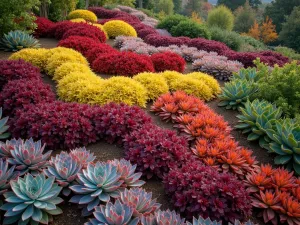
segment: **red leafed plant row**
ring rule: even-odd
[[[172,121],[180,133],[156,126],[148,115],[141,109],[135,106],[119,105],[112,103],[101,107],[75,103],[66,103],[53,99],[54,93],[42,82],[38,69],[23,61],[0,61],[0,68],[4,68],[4,84],[0,97],[5,93],[11,93],[10,102],[3,105],[3,111],[9,113],[10,118],[9,122],[11,135],[16,138],[32,138],[36,140],[41,140],[51,149],[69,149],[93,143],[103,138],[110,143],[117,143],[124,147],[125,158],[137,165],[137,170],[143,173],[145,178],[156,177],[163,180],[165,191],[170,197],[175,209],[188,219],[200,215],[225,222],[232,222],[236,219],[245,220],[251,215],[252,207],[262,216],[265,222],[271,222],[275,224],[299,224],[300,210],[299,200],[300,181],[285,169],[274,169],[268,165],[259,167],[251,151],[240,147],[230,135],[230,128],[227,123],[200,100],[179,91],[172,94],[164,94],[152,105],[152,110],[164,120]],[[20,93],[19,88],[12,88],[12,82],[16,82],[13,86],[30,89],[28,93]],[[21,74],[20,69],[27,72]],[[26,98],[32,101],[20,100]]]

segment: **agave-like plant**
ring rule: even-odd
[[[193,219],[192,223],[188,222],[187,223],[186,225],[222,225],[222,222],[213,221],[209,218],[205,219],[204,218],[200,216],[197,220],[194,216]]]
[[[82,170],[82,172],[78,174],[77,182],[80,184],[70,186],[70,188],[76,195],[71,198],[70,202],[85,206],[83,209],[82,214],[84,216],[90,215],[93,211],[95,206],[99,205],[100,201],[104,202],[108,202],[112,198],[118,198],[120,195],[121,186],[123,182],[120,178],[121,178],[121,174],[118,172],[117,167],[110,162],[105,163],[103,162],[98,162],[95,164],[88,164],[87,168]]]
[[[0,108],[0,139],[5,139],[9,137],[10,135],[10,133],[6,132],[8,129],[10,127],[6,125],[7,122],[9,118],[7,117],[2,118],[2,108]]]
[[[129,190],[125,189],[120,195],[120,199],[121,203],[129,205],[133,210],[133,216],[135,217],[139,217],[143,215],[146,216],[152,214],[158,210],[160,208],[161,204],[157,203],[156,199],[152,199],[152,193],[147,193],[144,189],[140,188],[133,188]]]
[[[261,74],[259,73],[257,73],[257,69],[255,68],[241,68],[238,73],[234,73],[232,77],[230,78],[233,80],[239,79],[244,80],[256,82],[261,78]]]
[[[248,101],[245,104],[245,108],[240,108],[242,115],[238,115],[239,120],[239,124],[235,126],[238,129],[242,129],[244,134],[248,134],[248,140],[250,141],[259,140],[260,146],[264,148],[269,149],[270,138],[268,136],[266,130],[272,129],[276,121],[281,117],[282,113],[281,109],[276,107],[276,105],[270,103],[264,100],[259,100],[257,99],[252,102]]]
[[[15,166],[11,166],[13,167],[9,168],[8,162],[2,159],[0,159],[0,195],[1,195],[7,191],[9,189],[10,185],[9,183],[11,179],[14,179],[17,174],[18,176],[18,173],[14,172]]]
[[[255,84],[251,81],[236,79],[237,80],[233,80],[230,82],[225,83],[225,85],[222,89],[222,93],[219,95],[220,101],[218,105],[222,107],[226,107],[226,109],[231,109],[235,110],[240,108],[238,107],[244,106],[245,102],[258,90]]]
[[[77,174],[81,171],[82,167],[82,166],[77,160],[72,157],[67,153],[64,151],[54,157],[53,156],[49,162],[49,166],[44,170],[44,173],[49,177],[54,176],[56,180],[57,183],[62,187],[63,187],[63,192],[62,190],[63,195],[68,196],[71,192],[70,188],[69,190],[69,185],[75,184],[75,181],[77,177]]]
[[[133,215],[133,210],[129,205],[123,204],[118,200],[113,205],[110,201],[105,205],[100,205],[102,206],[95,207],[95,212],[93,213],[95,217],[85,224],[86,225],[137,225],[139,221],[139,218],[134,218]]]
[[[270,144],[270,152],[277,154],[278,156],[275,157],[275,164],[282,164],[287,165],[287,168],[291,170],[293,169],[300,176],[300,125],[295,122],[295,120],[287,119],[276,121],[275,129],[268,129],[267,131],[268,137],[272,140]]]
[[[146,216],[142,216],[140,220],[140,224],[143,225],[185,225],[185,219],[181,219],[180,215],[176,214],[176,212],[174,211],[166,210],[168,211],[164,211],[158,210],[160,211],[154,212],[156,213],[151,215],[144,217]]]
[[[75,159],[81,164],[83,168],[86,168],[88,164],[93,162],[96,158],[92,152],[88,151],[87,151],[85,147],[80,147],[82,148],[77,148],[70,151],[70,156]]]
[[[136,167],[136,165],[133,165],[128,161],[124,159],[118,160],[116,159],[110,162],[117,167],[118,171],[121,175],[121,180],[123,180],[125,182],[121,185],[124,187],[140,187],[145,184],[145,182],[141,180],[139,180],[142,175],[142,173],[138,172],[139,173],[135,173]]]
[[[43,224],[47,224],[53,220],[53,215],[57,215],[62,213],[62,210],[56,205],[64,201],[58,196],[62,188],[58,186],[58,184],[54,183],[55,178],[53,177],[46,179],[44,174],[38,174],[35,178],[31,174],[27,174],[24,178],[18,177],[18,179],[10,182],[12,190],[13,191],[4,193],[6,203],[0,208],[6,211],[4,220],[2,224],[11,224],[19,221],[18,224],[37,224],[41,223]]]
[[[38,173],[44,168],[47,167],[48,163],[48,159],[53,151],[47,151],[44,155],[43,152],[45,148],[45,145],[41,146],[41,141],[34,142],[32,138],[28,139],[30,140],[25,140],[25,142],[22,140],[17,140],[13,150],[11,150],[11,152],[12,158],[8,158],[7,161],[8,159],[9,164],[14,165],[16,166],[16,170],[20,171],[20,174],[31,173],[34,175]]]
[[[24,48],[39,48],[40,46],[39,41],[36,39],[31,35],[19,30],[15,30],[17,31],[11,31],[7,34],[5,34],[0,43],[0,48],[4,50],[5,51],[14,51],[12,52],[18,51]]]

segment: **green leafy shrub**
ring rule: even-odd
[[[234,23],[234,16],[230,9],[223,5],[219,6],[209,12],[207,22],[209,26],[216,26],[221,28],[222,29],[231,31],[233,29]]]
[[[300,65],[297,65],[296,61],[281,67],[275,66],[271,72],[268,72],[268,66],[256,61],[256,65],[260,67],[259,70],[263,70],[266,71],[264,76],[259,80],[258,85],[258,91],[255,95],[256,98],[263,99],[276,103],[276,105],[281,107],[286,116],[294,116],[299,113],[300,103],[300,81],[299,77],[300,71]]]
[[[161,29],[165,29],[169,31],[171,31],[171,30],[173,26],[177,26],[180,22],[187,20],[188,20],[188,18],[184,16],[177,14],[173,14],[175,15],[171,15],[166,17],[158,24],[157,28]]]
[[[213,40],[222,42],[226,44],[227,46],[236,51],[239,51],[241,46],[243,43],[243,39],[241,35],[235,32],[223,30],[223,29],[216,26],[211,28],[210,29],[211,35],[211,39]]]
[[[181,21],[177,26],[173,26],[171,29],[171,32],[172,36],[184,36],[192,38],[202,37],[206,39],[210,39],[211,37],[209,30],[207,29],[206,25],[202,24],[199,24],[193,21],[189,20],[183,20],[185,21]]]
[[[243,45],[248,45],[254,48],[253,49],[252,51],[257,51],[266,50],[267,48],[267,47],[264,43],[260,41],[255,39],[255,38],[248,36],[241,35],[240,38],[243,42]],[[240,51],[248,51],[246,50],[242,50],[243,46],[242,45]]]
[[[36,7],[40,4],[40,0],[27,0],[25,4],[23,1],[21,5],[19,0],[10,0],[8,1],[0,1],[0,37],[4,34],[9,32],[13,30],[20,30],[24,31],[33,32],[37,25],[33,22],[37,19],[36,18],[35,16],[29,13],[33,8],[38,8]]]
[[[294,50],[290,48],[281,46],[277,46],[279,47],[275,47],[274,51],[275,49],[275,51],[280,53],[285,56],[290,58],[291,59],[296,60],[300,60],[300,54],[298,53]]]

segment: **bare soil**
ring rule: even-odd
[[[88,219],[81,217],[81,212],[76,205],[68,203],[68,199],[65,199],[65,202],[61,206],[64,213],[54,218],[54,225],[83,225]],[[87,146],[86,148],[92,151],[97,156],[97,160],[104,161],[108,160],[119,159],[123,157],[123,150],[119,147],[115,145],[109,144],[103,141],[98,142],[98,143]],[[233,129],[232,135],[241,145],[252,150],[258,161],[262,163],[269,163],[273,165],[273,159],[268,155],[264,149],[260,148],[258,144],[247,141],[247,137],[239,131]],[[172,209],[172,205],[164,192],[162,182],[157,179],[150,179],[143,187],[148,191],[152,192],[154,198],[157,198],[158,202],[162,204],[162,209]],[[239,112],[224,109],[217,106],[219,100],[216,100],[206,103],[219,114],[223,116],[230,126],[234,127],[238,122],[236,116]],[[150,111],[151,102],[150,102],[145,110],[151,117],[158,126],[169,129],[173,129],[172,124],[170,123],[166,123],[162,121]],[[43,48],[53,48],[57,46],[58,41],[54,39],[42,38],[41,37],[40,42]],[[44,82],[51,85],[53,91],[56,91],[55,83],[47,75],[43,75]],[[8,52],[0,52],[0,59],[3,60],[7,59],[12,54]],[[189,64],[185,72],[191,72],[191,67]],[[104,78],[109,78],[109,75],[99,75]],[[260,221],[254,219],[257,223],[264,224]],[[108,44],[112,45],[114,43],[110,40]],[[223,83],[219,82],[222,86]],[[54,152],[58,154],[58,151]]]

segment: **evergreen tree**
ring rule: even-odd
[[[244,6],[239,7],[236,11],[235,13],[236,15],[235,21],[234,30],[240,33],[248,32],[254,23],[255,19],[255,13],[254,11],[249,4],[249,1],[247,0]]]
[[[200,12],[201,8],[201,6],[202,2],[199,0],[188,0],[188,2],[186,6],[185,5],[185,10],[184,10],[186,15],[191,16],[192,14],[192,12]]]
[[[182,11],[182,0],[173,0],[174,6],[174,11],[177,13],[181,13]]]
[[[226,6],[232,10],[234,11],[235,10],[239,7],[245,4],[246,2],[246,0],[218,0],[218,5],[221,5],[222,4]],[[261,4],[262,4],[261,0],[249,0],[249,3],[251,7],[256,8]]]

